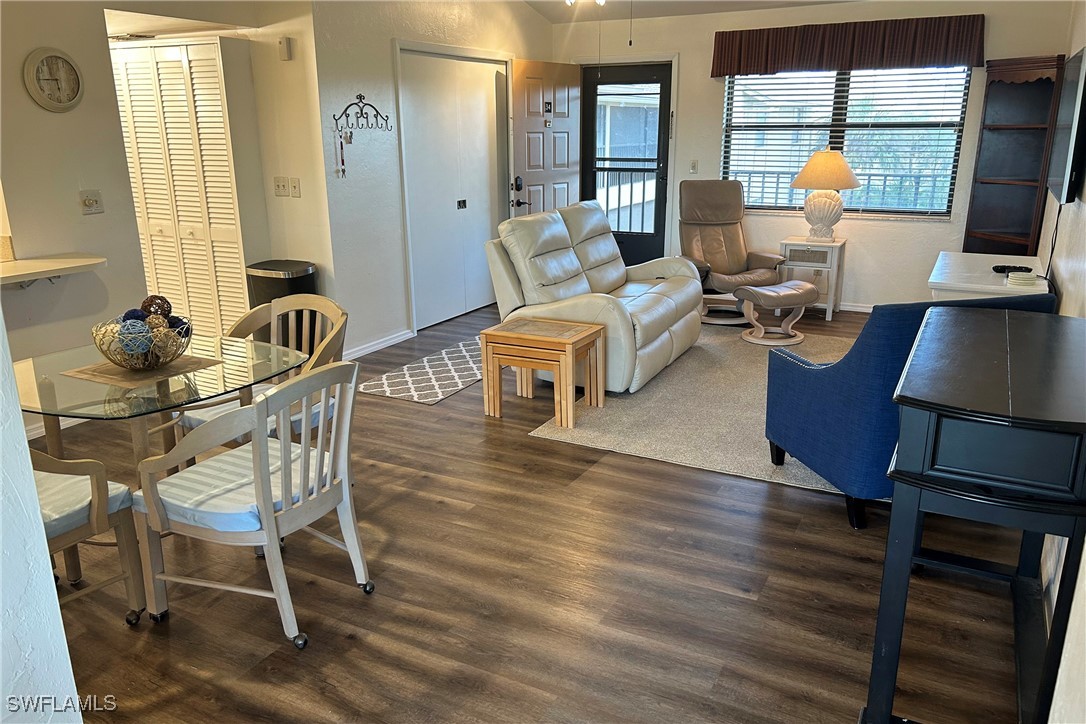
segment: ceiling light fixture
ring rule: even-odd
[[[576,0],[564,0],[566,5],[571,7],[575,4]],[[599,6],[604,6],[607,0],[595,0],[595,3]]]

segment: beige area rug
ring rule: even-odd
[[[704,326],[698,343],[636,393],[607,394],[604,409],[588,407],[578,400],[575,429],[558,428],[553,419],[530,433],[534,436],[756,479],[819,490],[840,492],[796,459],[788,457],[784,466],[778,467],[770,463],[768,445],[764,435],[767,362],[770,348],[741,341],[742,328]],[[839,360],[850,348],[854,340],[808,334],[802,344],[787,348],[816,363]]]

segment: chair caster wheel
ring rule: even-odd
[[[168,610],[158,613],[150,613],[149,617],[151,621],[157,624],[167,620],[168,616]]]
[[[141,612],[133,610],[131,610],[126,613],[125,620],[126,624],[130,626],[134,626],[138,624],[140,620],[141,616]]]
[[[373,593],[375,589],[375,585],[372,581],[368,581],[363,584],[359,584],[359,586],[367,596]]]
[[[305,649],[308,643],[308,636],[304,633],[300,633],[293,637],[292,641],[295,647],[300,650]]]

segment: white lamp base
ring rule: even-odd
[[[805,219],[810,226],[809,239],[814,240],[833,240],[833,226],[841,219],[843,208],[841,196],[836,190],[814,190],[806,197],[804,208]]]

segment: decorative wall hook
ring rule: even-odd
[[[382,114],[374,105],[366,100],[364,94],[356,94],[356,100],[347,105],[341,113],[333,116],[337,132],[352,129],[365,129],[391,131],[390,117],[386,114]]]

